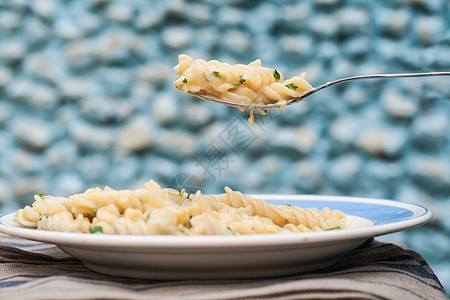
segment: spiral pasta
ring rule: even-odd
[[[288,205],[275,205],[256,199],[225,187],[225,193],[217,196],[203,195],[199,190],[194,194],[189,194],[180,189],[162,188],[152,180],[145,184],[145,188],[133,190],[114,190],[109,187],[90,189],[82,193],[64,197],[37,195],[33,204],[17,211],[15,215],[15,222],[22,227],[45,230],[71,232],[117,234],[150,235],[224,235],[280,233],[318,231],[330,229],[345,229],[347,224],[346,215],[341,211],[325,208],[321,211],[314,208],[304,208]]]
[[[279,108],[285,108],[288,99],[300,97],[312,89],[312,87],[305,79],[305,72],[299,75],[283,81],[283,76],[275,69],[267,68],[261,66],[261,60],[258,59],[247,65],[241,64],[232,65],[214,60],[207,61],[200,59],[195,60],[184,54],[179,55],[179,63],[173,68],[179,73],[174,82],[176,87],[184,92],[189,92],[209,95],[224,99],[246,104],[270,104],[277,103]],[[253,109],[250,109],[251,115],[249,121],[253,125]]]

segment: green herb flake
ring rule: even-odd
[[[240,234],[234,231],[228,226],[227,227],[227,228],[230,232],[231,230],[232,235],[238,235]]]
[[[239,83],[233,83],[233,86],[237,86],[235,87],[242,85]]]
[[[89,228],[89,232],[93,234],[98,233],[103,233],[103,229],[102,226],[90,226]]]
[[[219,78],[221,78],[221,77],[218,71],[213,71],[213,73],[212,71],[213,75]]]
[[[39,197],[43,199],[44,199],[45,195],[41,193],[40,195],[39,193]]]
[[[187,79],[185,77],[182,82],[186,84],[187,83]]]
[[[181,189],[178,185],[178,188],[179,196],[182,196],[183,194]]]
[[[289,207],[292,207],[292,205],[288,203],[285,203],[283,204]]]
[[[239,77],[239,81],[241,84],[245,82],[247,80],[243,78],[243,75],[240,75]]]
[[[338,230],[342,229],[341,226],[337,226],[330,228],[324,230]]]
[[[276,80],[280,80],[281,76],[279,72],[275,69],[274,70],[273,75],[275,79]]]
[[[43,217],[49,218],[48,217],[48,215],[46,214],[41,215],[39,212],[39,216],[38,221],[41,221]]]
[[[288,83],[290,84],[286,84],[285,86],[290,89],[294,90],[298,88],[298,86],[297,86],[293,83]]]

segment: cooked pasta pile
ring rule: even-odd
[[[207,61],[200,59],[195,60],[185,54],[179,55],[179,62],[174,68],[178,75],[174,82],[175,86],[184,92],[188,92],[205,94],[232,101],[247,104],[270,104],[277,103],[279,108],[285,108],[288,99],[300,97],[312,89],[312,86],[304,79],[305,73],[299,75],[283,81],[283,76],[275,69],[267,68],[261,66],[261,60],[258,59],[247,65],[242,64],[232,65],[215,60]],[[253,111],[251,108],[251,124]]]
[[[41,195],[36,195],[33,204],[17,211],[14,219],[19,225],[24,227],[45,230],[71,232],[140,235],[231,235],[318,231],[332,229],[344,229],[348,220],[343,212],[326,208],[320,211],[314,208],[302,208],[288,204],[274,205],[251,197],[225,187],[226,193],[216,196],[203,195],[199,190],[194,194],[189,194],[184,191],[161,187],[152,180],[145,184],[145,188],[133,190],[114,190],[107,187],[103,189],[97,188],[89,189],[83,193],[72,195],[66,198]]]

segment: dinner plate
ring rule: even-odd
[[[217,236],[119,235],[71,233],[37,230],[18,227],[14,222],[14,212],[0,216],[0,232],[32,240],[55,244],[65,252],[79,259],[89,268],[100,273],[125,277],[168,280],[190,279],[253,278],[280,276],[312,271],[332,266],[346,253],[356,248],[370,238],[407,229],[424,223],[430,220],[432,215],[428,209],[418,205],[388,200],[353,197],[310,195],[266,195],[250,195],[277,205],[287,203],[304,207],[339,209],[348,215],[349,229],[299,233]]]

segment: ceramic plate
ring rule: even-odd
[[[286,275],[315,270],[333,265],[346,253],[356,248],[369,238],[399,231],[423,224],[431,219],[431,213],[427,208],[417,205],[387,200],[351,197],[308,195],[250,195],[256,198],[263,199],[274,204],[288,204],[309,207],[339,209],[348,215],[350,229],[303,233],[224,236],[144,236],[70,233],[35,230],[17,227],[13,224],[14,213],[3,214],[0,218],[0,232],[32,240],[55,244],[69,254],[81,260],[88,268],[101,273],[118,276],[153,279],[208,279],[231,278],[254,278]]]

